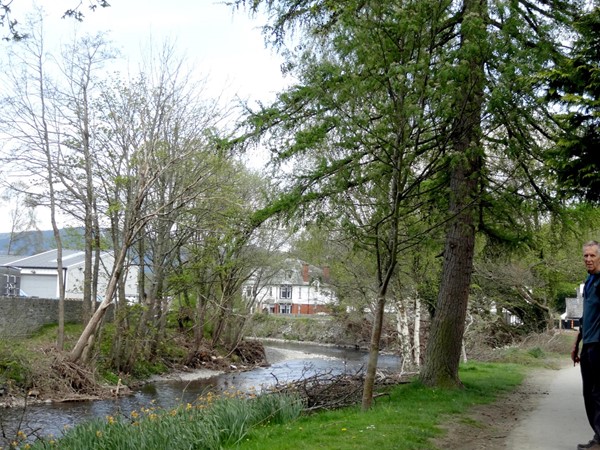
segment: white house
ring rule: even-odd
[[[336,301],[335,294],[329,284],[330,280],[329,267],[319,268],[298,260],[286,260],[284,267],[267,277],[262,278],[256,275],[243,284],[242,291],[244,299],[248,302],[255,302],[251,310],[275,314],[306,314],[327,313]]]
[[[50,250],[34,255],[25,257],[15,256],[9,261],[3,260],[4,265],[20,269],[20,289],[30,296],[45,298],[59,298],[57,266],[57,250]],[[63,250],[62,261],[65,284],[65,299],[83,299],[84,252],[75,250]],[[114,262],[114,255],[109,252],[103,252],[100,257],[101,263],[99,274],[97,294],[103,299]],[[137,297],[138,266],[130,266],[126,275],[126,282],[125,289],[127,297]]]

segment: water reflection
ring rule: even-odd
[[[59,436],[65,427],[71,427],[81,422],[95,418],[104,418],[109,415],[115,416],[121,414],[129,416],[132,411],[152,405],[168,409],[181,404],[192,403],[200,396],[210,391],[217,392],[233,389],[245,392],[264,390],[278,382],[293,381],[319,373],[355,373],[365,368],[368,360],[368,355],[363,351],[352,349],[304,344],[280,343],[265,343],[265,348],[270,366],[256,369],[246,372],[229,373],[192,381],[161,381],[145,385],[132,396],[111,400],[34,405],[27,408],[25,420],[21,422],[22,411],[17,408],[4,410],[0,410],[0,420],[7,436],[14,436],[19,428],[30,435],[50,435]],[[394,371],[400,369],[400,359],[396,356],[380,355],[378,367]]]

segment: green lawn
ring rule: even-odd
[[[444,390],[427,388],[416,382],[391,388],[388,396],[379,397],[371,410],[365,413],[356,407],[304,416],[293,422],[276,426],[270,425],[253,429],[240,445],[231,448],[264,450],[293,449],[425,449],[432,449],[431,439],[442,434],[440,426],[448,415],[465,413],[473,405],[492,402],[501,394],[518,386],[522,381],[526,370],[524,366],[514,364],[488,363],[476,363],[462,366],[460,375],[465,387],[461,390]]]

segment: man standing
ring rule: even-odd
[[[588,273],[583,292],[583,315],[580,321],[579,332],[570,357],[576,365],[579,361],[581,370],[584,402],[588,420],[594,432],[594,437],[586,444],[577,445],[578,450],[589,449],[600,450],[600,244],[594,240],[583,245],[583,252],[584,262]],[[579,352],[579,341],[584,341],[580,353]]]

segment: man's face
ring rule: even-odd
[[[600,272],[600,254],[599,249],[597,245],[588,246],[584,247],[583,252],[584,262],[586,266],[588,273],[596,273]]]

